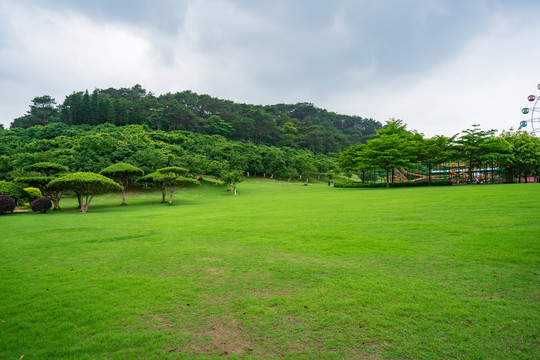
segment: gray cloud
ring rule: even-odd
[[[467,112],[456,113],[455,108],[475,106],[457,95],[470,91],[473,95],[488,88],[478,78],[513,79],[515,93],[528,81],[535,83],[538,79],[522,79],[539,69],[535,62],[527,71],[517,69],[512,56],[521,33],[535,31],[534,22],[521,21],[524,15],[540,14],[540,5],[533,1],[452,1],[448,0],[378,1],[357,0],[311,1],[186,0],[182,1],[110,1],[74,2],[66,0],[7,0],[0,4],[0,111],[0,121],[7,125],[14,117],[23,115],[32,97],[45,94],[54,95],[59,103],[72,91],[95,87],[128,86],[139,83],[155,93],[188,89],[242,102],[265,103],[308,101],[335,111],[378,118],[381,122],[393,115],[428,133],[437,133],[437,126],[447,132],[445,113],[464,118],[453,122],[458,130],[478,121],[467,117]],[[446,94],[462,104],[436,104],[441,114],[426,116],[425,98],[441,93],[440,83],[458,94]],[[522,49],[523,58],[534,58],[539,52],[531,47]],[[486,72],[482,62],[488,62],[491,73]],[[477,52],[474,46],[482,48],[486,42],[490,45]],[[433,116],[440,116],[434,123]]]

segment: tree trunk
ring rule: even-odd
[[[389,170],[387,167],[386,172],[386,187],[389,188],[389,184],[390,178],[389,174]]]
[[[432,166],[431,164],[428,164],[428,182],[429,186],[433,185],[431,184],[432,180],[431,174]]]
[[[60,209],[59,206],[59,198],[53,198],[51,199],[53,203],[53,205],[55,210],[59,210]]]
[[[122,205],[127,205],[126,202],[126,186],[122,186]]]
[[[234,183],[233,184],[233,195],[237,195],[236,186],[238,184]]]
[[[172,191],[170,192],[169,205],[171,205],[173,204],[173,193]]]
[[[166,203],[166,189],[164,188],[161,189],[162,193],[162,203]]]
[[[83,194],[82,194],[78,192],[76,192],[78,200],[78,208],[82,210],[83,206]],[[88,208],[87,206],[86,208]],[[85,210],[84,212],[86,212]]]

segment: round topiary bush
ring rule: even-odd
[[[45,213],[52,208],[52,203],[50,199],[46,198],[41,198],[34,200],[31,205],[31,207],[32,211],[37,212]]]
[[[16,203],[15,201],[11,196],[7,195],[0,195],[0,214],[6,214],[13,213],[16,207]]]
[[[32,187],[28,187],[23,189],[28,195],[27,199],[29,203],[31,203],[35,200],[41,198],[43,196],[41,192],[38,188]]]

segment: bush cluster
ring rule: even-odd
[[[4,195],[8,195],[12,197],[15,201],[16,203],[20,200],[24,199],[28,197],[28,195],[22,188],[11,182],[5,181],[0,181],[0,194]]]
[[[28,187],[23,189],[27,194],[27,199],[29,203],[32,203],[33,201],[42,197],[42,193],[41,192],[38,188],[32,187]]]
[[[0,195],[0,214],[6,214],[13,213],[16,207],[16,203],[15,201],[11,196],[7,195]]]
[[[333,187],[340,188],[385,188],[387,183],[372,183],[350,182],[336,182]],[[408,187],[429,186],[429,181],[419,181],[417,182],[402,182],[390,183],[388,187],[395,188],[404,187]],[[436,180],[431,182],[431,186],[448,186],[452,185],[452,180]]]
[[[31,207],[32,211],[37,212],[45,213],[52,208],[52,203],[50,199],[46,198],[41,198],[34,200],[31,205]]]

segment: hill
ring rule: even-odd
[[[89,125],[112,124],[117,126],[132,125],[147,125],[150,129],[169,131],[180,130],[209,135],[220,135],[230,139],[280,147],[286,146],[298,149],[305,149],[317,154],[339,153],[351,145],[365,142],[375,134],[377,129],[383,127],[380,122],[358,116],[341,115],[318,107],[311,103],[281,104],[263,106],[239,103],[215,98],[205,94],[201,95],[188,91],[169,93],[157,96],[137,85],[130,88],[115,88],[80,91],[68,95],[62,103],[57,106],[55,100],[47,95],[34,98],[28,112],[11,123],[11,128],[26,128],[36,125],[45,125],[55,122],[60,122],[70,125]]]

